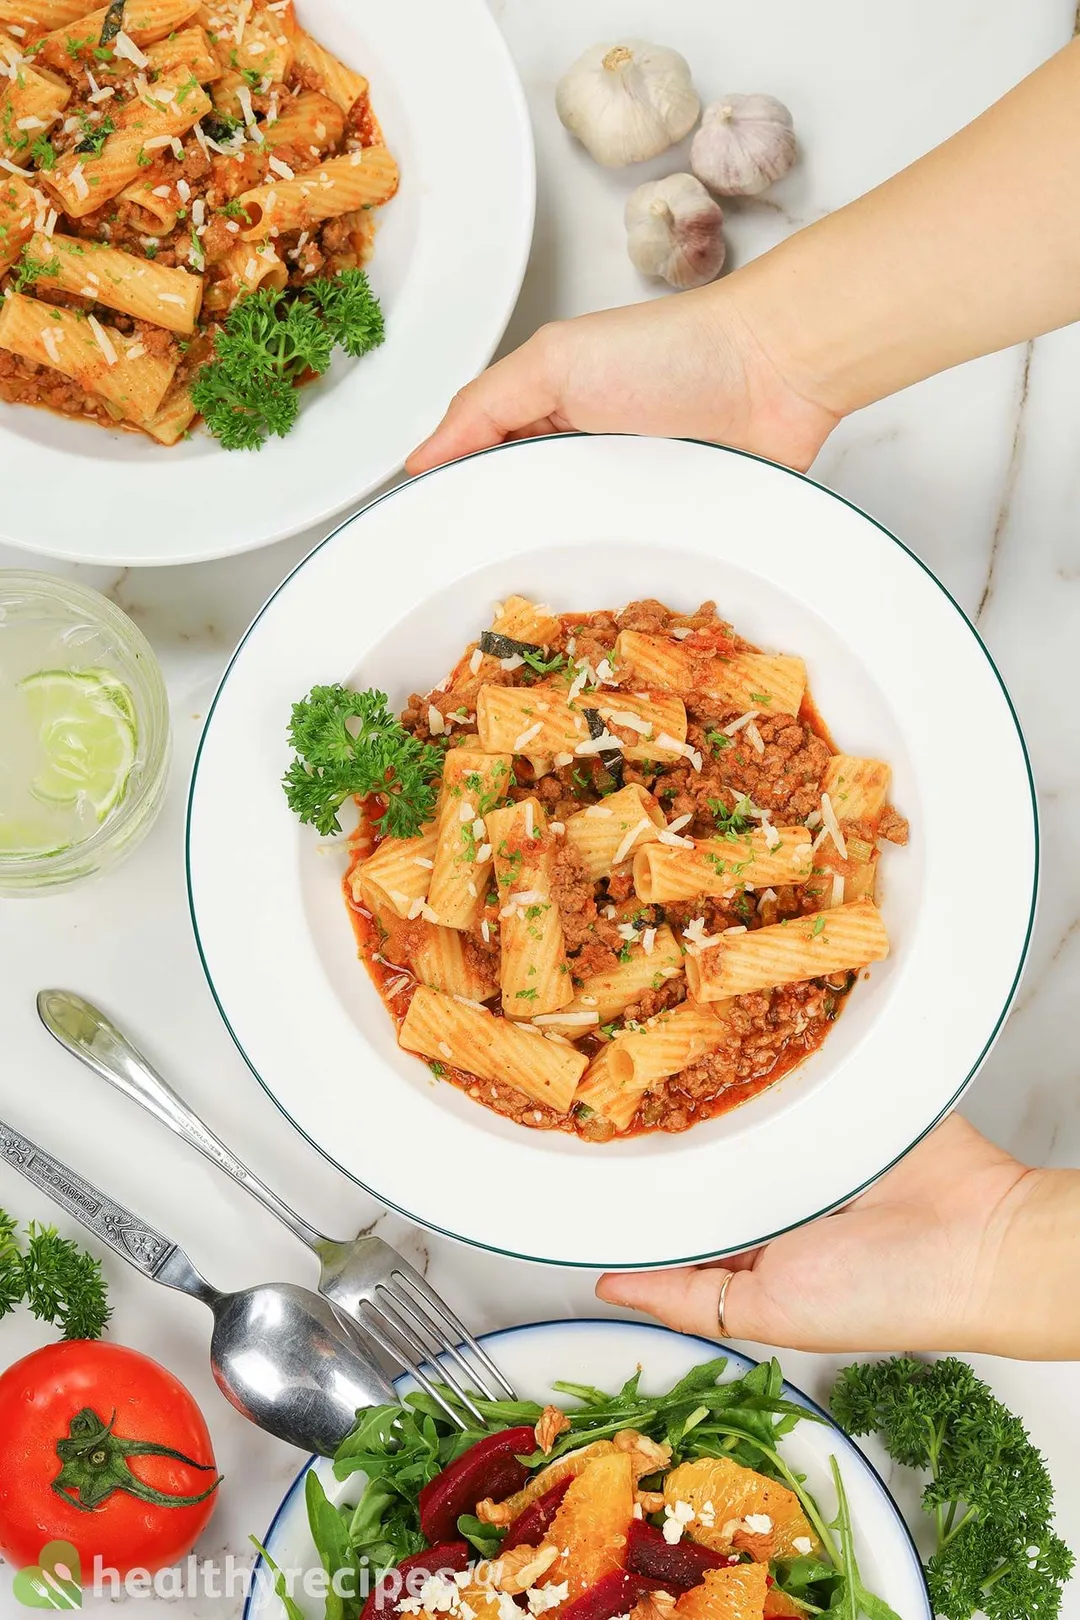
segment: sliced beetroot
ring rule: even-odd
[[[557,1511],[572,1481],[568,1476],[538,1498],[524,1510],[511,1524],[500,1550],[507,1551],[519,1545],[538,1546],[552,1525]]]
[[[685,1538],[673,1545],[668,1543],[661,1532],[644,1520],[635,1520],[631,1525],[628,1541],[626,1562],[629,1570],[655,1580],[672,1592],[684,1592],[701,1583],[707,1570],[728,1566],[732,1559],[731,1553],[717,1552]]]
[[[368,1596],[361,1614],[361,1620],[388,1620],[396,1614],[401,1599],[410,1595],[406,1582],[410,1574],[416,1574],[415,1586],[421,1577],[429,1577],[440,1572],[459,1572],[467,1568],[475,1555],[469,1545],[462,1540],[440,1544],[406,1558],[393,1570],[384,1575]]]
[[[630,1611],[643,1595],[662,1588],[664,1583],[626,1569],[614,1571],[603,1577],[579,1597],[559,1610],[559,1620],[611,1620]]]
[[[531,1426],[521,1426],[502,1431],[478,1441],[421,1490],[418,1498],[421,1528],[429,1542],[437,1543],[454,1537],[460,1515],[473,1513],[478,1502],[486,1498],[502,1500],[524,1487],[529,1471],[516,1457],[517,1453],[532,1454],[536,1449],[535,1431]]]

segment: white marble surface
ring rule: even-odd
[[[212,1124],[311,1219],[342,1234],[380,1216],[368,1199],[307,1149],[270,1105],[231,1045],[203,982],[186,914],[181,835],[186,777],[204,713],[229,651],[266,594],[318,536],[311,535],[235,561],[157,572],[79,571],[134,615],[161,655],[172,693],[176,759],[168,805],[151,839],[133,860],[99,884],[57,898],[0,905],[0,1111],[169,1232],[226,1288],[274,1276],[310,1281],[313,1267],[291,1239],[219,1175],[64,1057],[37,1029],[32,994],[48,982],[76,987],[120,1015]],[[965,1105],[976,1122],[1033,1162],[1080,1164],[1080,1103],[1071,1010],[1080,958],[1080,743],[1068,680],[1080,634],[1080,331],[1070,330],[927,383],[846,423],[821,454],[815,475],[889,524],[930,563],[979,623],[1010,684],[1030,740],[1044,818],[1045,879],[1039,924],[1025,985],[1006,1032]],[[690,57],[703,92],[768,89],[790,103],[803,141],[803,161],[770,201],[730,210],[731,259],[735,264],[871,186],[965,122],[1073,34],[1075,0],[911,0],[900,8],[867,7],[857,0],[808,7],[803,0],[618,0],[491,0],[527,85],[537,131],[541,200],[533,262],[508,341],[521,340],[541,321],[643,296],[622,249],[621,202],[633,179],[596,170],[560,129],[551,106],[554,78],[584,46],[621,31],[662,37]],[[159,1357],[189,1383],[207,1412],[228,1484],[200,1553],[244,1552],[247,1533],[262,1531],[300,1459],[238,1419],[213,1387],[205,1358],[208,1320],[199,1306],[150,1287],[118,1264],[108,1263],[117,1337]],[[378,1229],[428,1266],[433,1280],[477,1328],[592,1311],[591,1278],[469,1253],[387,1218]],[[980,1369],[1026,1420],[1056,1474],[1062,1528],[1080,1542],[1080,1407],[1072,1368],[983,1362]],[[5,1171],[0,1202],[28,1217],[54,1218],[48,1202]],[[820,1397],[835,1366],[828,1358],[785,1355],[791,1376]],[[9,1320],[0,1329],[5,1364],[43,1339],[30,1324]],[[183,1617],[232,1616],[237,1604],[210,1596],[171,1605]],[[1066,1597],[1065,1620],[1080,1620],[1080,1584]],[[0,1614],[17,1613],[7,1582],[0,1580]],[[675,155],[645,167],[658,175],[680,167]],[[0,553],[0,565],[25,565],[26,556]]]

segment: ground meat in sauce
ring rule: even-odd
[[[717,737],[740,713],[687,693],[688,741],[703,755],[700,774],[687,762],[664,767],[626,761],[625,778],[657,796],[669,820],[688,813],[694,819],[684,830],[699,837],[717,836],[742,800],[771,813],[776,823],[804,821],[820,810],[821,784],[832,751],[808,702],[801,717],[761,714],[756,721],[764,752],[737,732],[726,746]],[[557,839],[552,884],[575,986],[591,974],[614,971],[629,948],[619,926],[631,920],[639,930],[667,923],[680,941],[699,918],[707,936],[735,927],[760,928],[817,908],[833,874],[853,874],[867,858],[858,846],[883,838],[906,843],[908,823],[889,805],[876,825],[844,819],[845,835],[856,848],[845,862],[834,852],[814,882],[648,907],[635,896],[631,862],[596,886],[574,850]],[[850,973],[740,996],[729,1007],[729,1037],[717,1048],[644,1096],[631,1130],[681,1131],[752,1096],[802,1061],[824,1039],[857,975]],[[631,604],[619,614],[567,615],[550,648],[595,666],[611,655],[621,629],[661,635],[675,627],[692,629],[702,660],[753,649],[706,602],[692,615],[676,615],[654,599]],[[516,758],[510,799],[535,796],[557,826],[613,790],[612,780],[596,758],[583,758],[535,779],[530,762]],[[595,1143],[620,1134],[601,1115],[561,1116],[500,1081],[486,1081],[437,1065],[471,1097],[529,1128],[570,1130]],[[450,747],[465,742],[475,747],[475,684],[471,685],[466,653],[454,691],[412,695],[402,719],[420,740],[445,741],[445,733],[431,731],[429,708],[436,708],[445,722],[464,694],[470,698],[464,730],[452,729]],[[642,992],[616,1022],[643,1024],[687,999],[685,978],[678,978]],[[490,974],[498,971],[498,901],[483,908],[491,939],[462,934],[469,963]],[[486,684],[534,684],[528,673],[496,666],[482,677]],[[580,1038],[579,1048],[590,1060],[605,1048],[605,1031]],[[737,832],[759,824],[752,818],[737,821]],[[394,1009],[400,1019],[408,1000],[404,996]]]

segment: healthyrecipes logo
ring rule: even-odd
[[[340,1569],[332,1577],[319,1565],[298,1569],[279,1569],[262,1561],[256,1565],[228,1554],[221,1563],[189,1556],[183,1564],[152,1572],[135,1567],[122,1575],[96,1555],[84,1587],[82,1564],[78,1550],[68,1542],[52,1541],[41,1550],[38,1563],[15,1573],[12,1592],[22,1606],[36,1609],[77,1610],[83,1607],[84,1595],[107,1599],[150,1597],[166,1600],[196,1597],[200,1598],[244,1600],[255,1590],[275,1591],[278,1596],[324,1602],[330,1593],[342,1600],[365,1600],[375,1583],[366,1556],[358,1570]],[[378,1584],[376,1603],[389,1614],[403,1599],[405,1608],[420,1609],[422,1592],[430,1596],[432,1584],[454,1581],[453,1570],[432,1573],[426,1569],[388,1572]]]

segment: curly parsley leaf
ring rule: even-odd
[[[56,275],[60,269],[60,262],[55,256],[49,261],[37,260],[28,249],[24,249],[14,273],[14,288],[16,292],[24,292],[42,277]]]
[[[1044,1461],[1018,1418],[1009,1412],[966,1364],[950,1357],[930,1364],[895,1358],[871,1365],[850,1367],[841,1374],[831,1398],[833,1413],[852,1435],[879,1433],[890,1456],[906,1466],[929,1474],[922,1503],[935,1522],[936,1547],[926,1566],[935,1613],[943,1620],[969,1620],[978,1612],[993,1620],[1054,1620],[1074,1564],[1073,1554],[1052,1529],[1053,1486]]]
[[[359,358],[381,344],[385,337],[384,319],[380,305],[370,286],[367,276],[361,269],[346,270],[333,278],[316,278],[307,285],[306,294],[312,298],[319,309],[334,344],[342,348],[350,357]]]
[[[293,707],[288,739],[297,754],[282,783],[291,809],[326,837],[341,829],[337,811],[349,796],[379,794],[385,801],[385,809],[376,820],[385,834],[400,837],[414,836],[434,812],[436,796],[435,779],[442,773],[442,751],[415,738],[390,712],[385,694],[378,691],[355,692],[340,685],[315,686],[307,698]]]
[[[26,1228],[25,1247],[20,1246],[14,1220],[0,1209],[0,1319],[24,1302],[38,1319],[61,1328],[65,1339],[99,1339],[110,1316],[106,1290],[99,1263],[70,1240],[60,1237],[55,1228],[32,1223]]]
[[[301,404],[294,385],[308,374],[321,375],[329,368],[334,348],[341,347],[349,354],[358,357],[383,339],[382,313],[362,271],[347,271],[338,277],[312,282],[303,295],[286,298],[274,290],[261,290],[237,302],[215,340],[215,358],[199,370],[192,385],[192,400],[211,432],[226,449],[259,449],[270,436],[285,437],[295,424]]]

